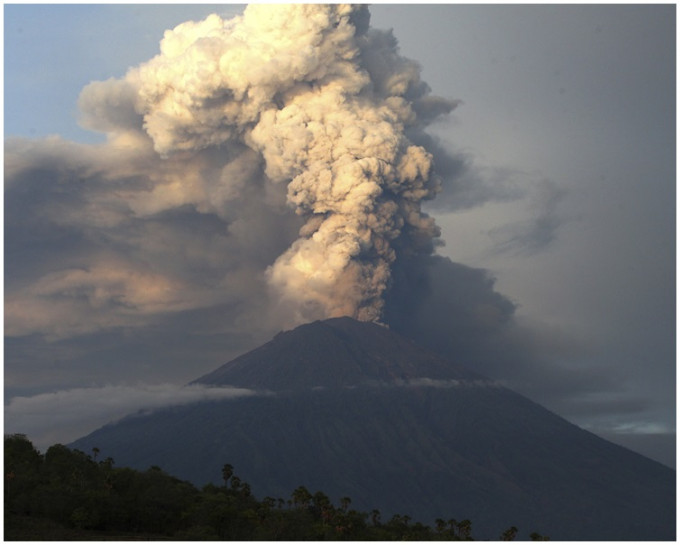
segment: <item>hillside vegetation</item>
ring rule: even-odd
[[[434,528],[414,521],[408,515],[397,515],[383,522],[379,511],[361,512],[350,508],[351,498],[341,498],[336,506],[322,491],[312,493],[302,486],[293,491],[288,499],[266,497],[261,500],[256,499],[249,485],[238,477],[229,463],[222,467],[223,485],[209,484],[199,489],[192,484],[174,477],[155,466],[143,471],[114,467],[114,459],[102,457],[97,447],[89,454],[57,444],[41,454],[23,434],[5,436],[5,490],[4,494],[5,540],[289,540],[359,540],[363,541],[376,540],[473,540],[470,520],[438,519]],[[512,526],[498,538],[511,541],[517,534],[517,529]],[[546,538],[535,533],[529,537],[538,540]]]

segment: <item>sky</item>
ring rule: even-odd
[[[360,90],[340,105],[329,81],[342,81],[345,89],[365,84],[336,54],[348,46],[340,24],[315,42],[308,14],[299,28],[262,17],[251,25],[300,34],[262,70],[247,55],[267,50],[269,38],[230,43],[231,65],[242,67],[228,90],[198,69],[215,51],[201,44],[190,63],[153,61],[167,29],[217,13],[225,21],[244,12],[238,5],[4,5],[5,251],[5,431],[26,433],[38,447],[73,440],[136,409],[248,394],[230,389],[213,394],[182,386],[265,341],[282,328],[347,310],[370,319],[382,312],[391,327],[416,336],[583,427],[670,465],[675,465],[675,315],[675,7],[671,5],[372,5],[369,9],[374,36],[362,50],[375,87],[370,105]],[[316,132],[298,147],[297,117],[276,112],[268,95],[242,99],[232,117],[214,123],[216,112],[237,95],[242,76],[253,90],[286,89],[275,97],[309,121],[342,113],[356,130],[371,119],[377,156],[386,157],[410,192],[398,193],[383,209],[397,209],[410,231],[371,225],[381,242],[345,259],[345,247],[360,244],[343,230],[353,212],[314,195],[325,163]],[[343,263],[326,271],[329,281],[310,283],[294,265],[314,251],[309,241],[323,238],[331,258],[311,263]],[[166,60],[187,44],[183,37],[218,31],[216,18],[202,25],[187,26],[163,47]],[[323,88],[317,95],[288,81],[299,69]],[[415,117],[407,119],[392,94],[411,102]],[[351,130],[344,128],[334,145],[350,147]],[[339,161],[328,169],[339,179],[347,166]],[[427,288],[411,283],[419,274],[428,276]],[[367,157],[362,166],[365,177],[376,171]],[[420,186],[427,167],[436,174]],[[421,257],[406,260],[408,248]],[[355,278],[367,279],[357,292]],[[420,150],[431,152],[432,167]],[[437,237],[428,217],[442,230]]]

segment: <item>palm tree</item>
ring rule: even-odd
[[[348,497],[344,497],[340,499],[341,509],[344,512],[346,512],[350,503],[351,503],[351,499]]]
[[[513,526],[506,530],[505,530],[501,536],[500,540],[503,541],[513,541],[515,538],[517,534],[518,530],[515,526]]]
[[[293,503],[295,507],[304,508],[308,507],[312,497],[311,493],[303,486],[299,486],[298,488],[293,491],[292,496]]]
[[[222,476],[225,483],[225,486],[227,486],[229,480],[233,475],[233,466],[230,464],[225,464],[222,469]]]

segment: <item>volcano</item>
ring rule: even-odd
[[[425,350],[381,325],[340,318],[307,324],[275,336],[271,341],[198,379],[193,383],[217,387],[226,385],[253,390],[253,395],[230,400],[203,402],[132,415],[100,429],[69,446],[89,452],[94,446],[121,465],[142,469],[154,465],[198,485],[221,482],[221,467],[229,462],[257,497],[288,498],[297,486],[326,493],[332,500],[351,497],[352,507],[363,511],[380,510],[384,520],[398,513],[430,525],[438,518],[470,519],[477,539],[495,539],[512,524],[520,529],[520,536],[536,531],[555,540],[675,540],[675,471],[587,432],[524,397],[436,353]]]

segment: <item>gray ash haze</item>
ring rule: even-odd
[[[258,394],[234,389],[209,392],[181,386],[287,329],[313,320],[343,316],[382,323],[526,395],[577,424],[673,466],[675,458],[675,6],[652,6],[288,5],[5,5],[5,431],[26,433],[39,446],[71,440],[131,411],[206,399]]]

